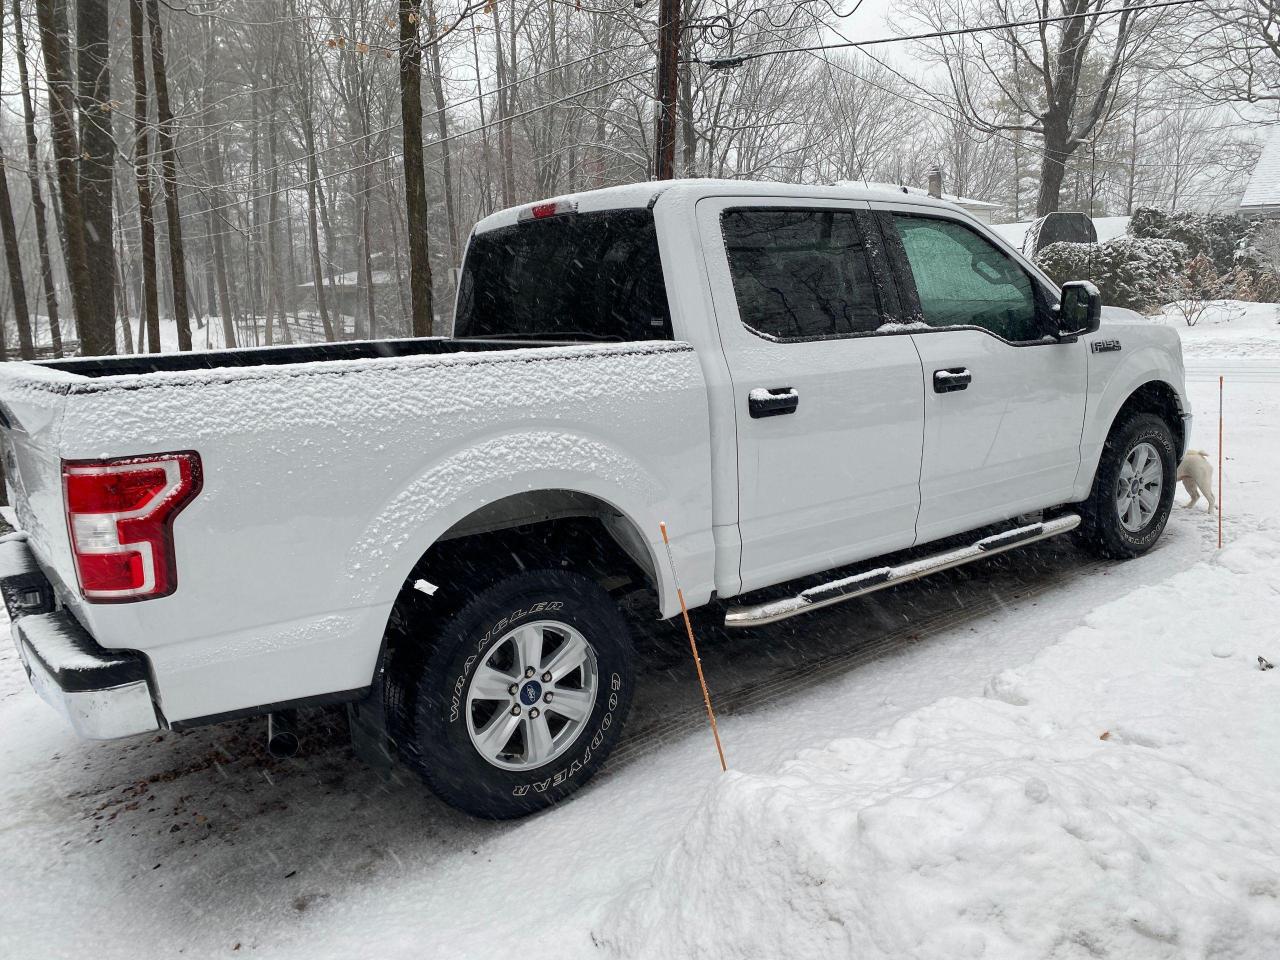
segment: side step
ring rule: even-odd
[[[1080,525],[1082,519],[1074,513],[1013,529],[984,538],[970,545],[895,566],[886,566],[809,588],[795,596],[760,604],[730,608],[725,617],[725,626],[732,628],[761,626],[869,594],[873,592],[1069,532]]]

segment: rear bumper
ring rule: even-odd
[[[147,662],[139,652],[103,649],[66,610],[56,610],[53,591],[24,540],[12,539],[0,543],[0,590],[12,622],[11,633],[34,691],[65,717],[79,736],[95,740],[115,739],[162,728],[152,697]]]

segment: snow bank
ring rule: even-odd
[[[1280,955],[1280,837],[1276,830],[1280,777],[1280,670],[1260,671],[1256,656],[1279,662],[1280,537],[1261,532],[1161,584],[1100,608],[1027,667],[995,676],[982,698],[946,699],[906,717],[874,739],[847,739],[802,754],[773,776],[729,774],[721,779],[643,889],[616,899],[594,936],[617,955],[655,957],[997,957],[1272,958]]]

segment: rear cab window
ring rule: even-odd
[[[885,322],[856,212],[829,208],[751,208],[728,209],[721,215],[721,228],[741,321],[752,332],[769,339],[795,341],[844,337],[875,332]]]
[[[455,338],[472,338],[618,342],[673,339],[669,308],[652,212],[647,209],[622,209],[565,214],[531,220],[474,234],[465,256],[454,323]]]

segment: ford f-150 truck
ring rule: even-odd
[[[700,180],[634,184],[499,211],[474,227],[462,264],[452,337],[16,363],[0,366],[0,418],[6,479],[21,530],[0,544],[0,585],[30,682],[84,737],[105,739],[267,714],[287,744],[290,710],[347,701],[361,754],[392,750],[448,802],[482,817],[517,817],[561,799],[588,779],[618,741],[634,690],[633,617],[678,615],[677,575],[690,607],[714,603],[729,627],[761,626],[1063,533],[1110,557],[1134,557],[1154,544],[1167,521],[1190,418],[1177,333],[1107,308],[1084,277],[1061,288],[959,207],[890,190]],[[658,524],[670,530],[670,560]]]

